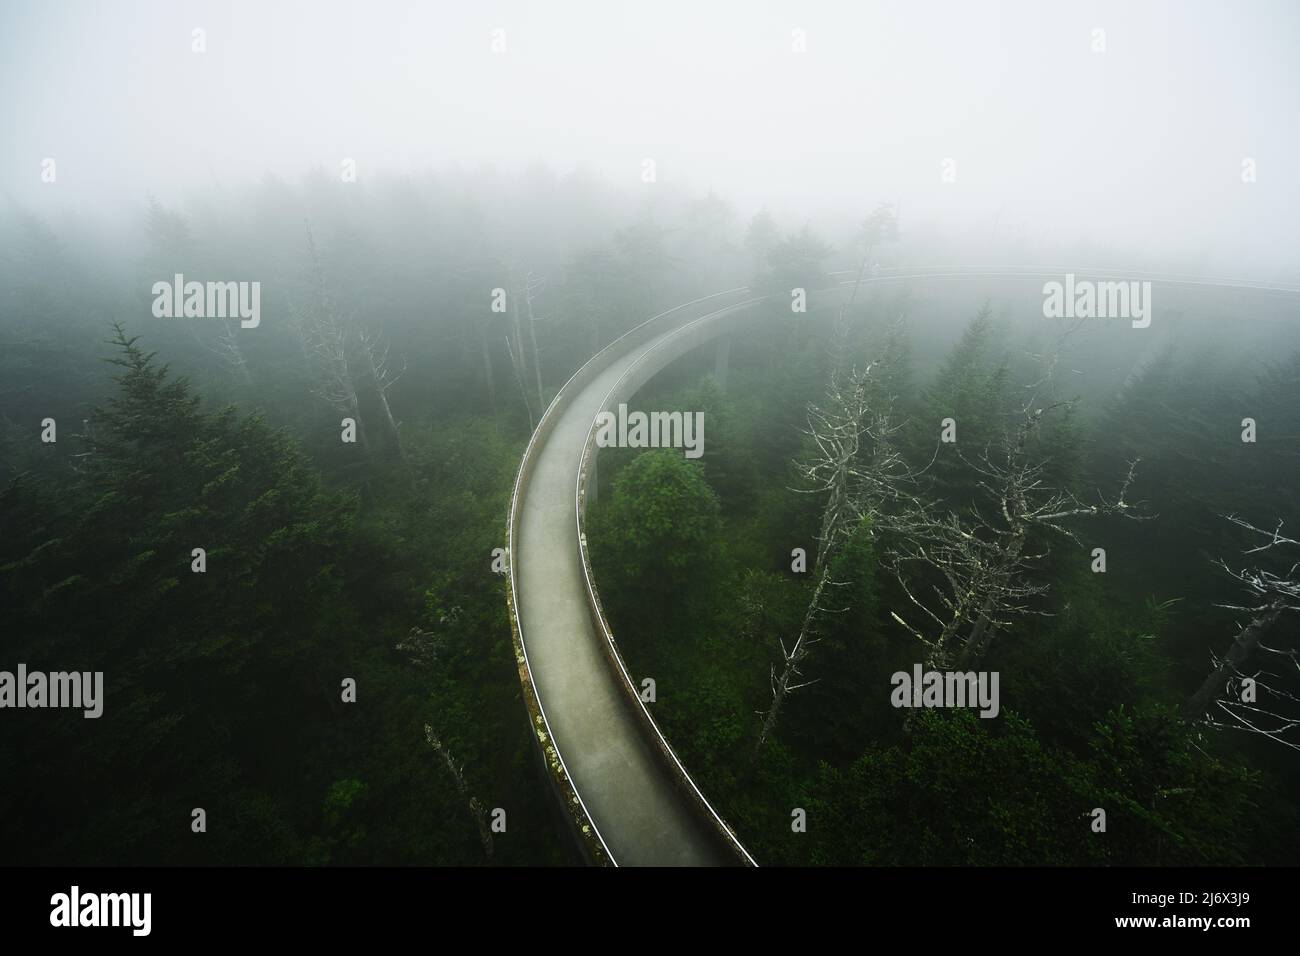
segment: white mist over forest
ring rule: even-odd
[[[1006,3],[454,3],[10,2],[0,11],[1,181],[6,202],[37,214],[95,220],[141,207],[147,194],[172,207],[214,202],[270,175],[294,181],[315,167],[334,177],[350,158],[363,188],[410,175],[468,176],[487,202],[536,176],[601,180],[627,203],[652,205],[675,193],[715,193],[734,204],[742,222],[766,205],[782,223],[812,222],[836,243],[878,202],[898,202],[918,262],[1064,262],[1096,267],[1162,266],[1180,271],[1296,281],[1291,246],[1300,209],[1294,93],[1300,86],[1300,9],[1290,2]],[[57,161],[57,185],[40,179],[45,158]],[[642,182],[644,159],[655,161],[656,183]],[[1242,182],[1246,161],[1254,163],[1254,182]]]
[[[0,4],[0,866],[167,866],[175,899],[239,900],[241,929],[257,899],[297,913],[297,881],[248,890],[243,867],[741,865],[889,867],[864,897],[960,925],[1019,926],[1024,908],[1079,927],[1072,905],[1110,911],[1039,874],[1061,868],[1234,867],[1215,887],[1241,890],[1236,874],[1300,861],[1300,536],[1300,177],[1300,7],[1293,0],[526,2],[6,0]],[[314,897],[302,912],[426,915],[445,889],[419,872],[411,900]],[[194,893],[179,868],[202,865],[242,883]],[[904,882],[923,865],[955,873],[952,890]],[[584,904],[596,880],[546,906]],[[408,885],[395,869],[373,893]]]

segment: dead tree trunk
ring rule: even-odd
[[[813,596],[807,608],[799,635],[790,651],[786,652],[782,641],[784,665],[779,678],[774,667],[770,669],[770,679],[773,698],[772,703],[765,716],[755,750],[756,757],[776,725],[783,702],[790,693],[815,682],[811,681],[794,684],[790,682],[801,675],[799,665],[807,655],[810,645],[815,642],[812,638],[814,619],[821,610],[820,602],[829,580],[829,568],[822,566],[818,574]]]
[[[405,360],[398,372],[393,372],[389,360],[389,350],[387,345],[382,343],[379,336],[359,330],[358,336],[368,371],[392,438],[399,457],[405,463],[406,457],[401,439],[399,424],[394,417],[388,395],[389,391],[405,371]]]
[[[825,408],[809,407],[809,434],[817,448],[810,460],[795,463],[808,486],[803,492],[826,495],[818,536],[818,553],[813,571],[816,583],[797,638],[789,652],[782,641],[783,665],[779,677],[773,669],[769,670],[773,701],[765,716],[753,756],[754,760],[773,731],[786,697],[814,681],[794,682],[801,674],[799,666],[808,656],[830,587],[843,584],[832,579],[831,570],[835,554],[865,520],[885,523],[901,531],[897,520],[888,516],[886,505],[897,511],[900,502],[913,500],[908,490],[917,478],[893,446],[892,437],[900,426],[891,423],[896,400],[886,383],[878,385],[880,362],[874,362],[861,371],[844,369],[850,338],[850,309],[857,288],[837,315]],[[884,363],[902,362],[900,325],[887,330],[879,351]]]
[[[841,388],[839,376],[833,372],[825,410],[814,406],[809,409],[809,434],[819,449],[810,462],[796,463],[811,486],[809,493],[826,493],[818,539],[818,552],[813,571],[817,581],[797,639],[788,651],[782,641],[783,662],[779,678],[774,667],[770,669],[772,702],[766,714],[753,753],[754,761],[774,728],[782,706],[789,694],[814,682],[793,683],[801,674],[799,667],[816,641],[812,636],[817,619],[825,610],[822,604],[829,581],[832,556],[863,515],[862,485],[855,467],[867,411],[865,381],[869,368],[864,373],[850,375],[848,387]]]
[[[234,326],[229,319],[223,319],[215,345],[209,345],[194,331],[194,336],[200,345],[220,358],[241,380],[246,388],[252,390],[253,380],[247,361],[239,344]]]
[[[338,410],[353,418],[360,444],[368,452],[369,446],[360,406],[353,360],[353,324],[342,316],[329,291],[311,231],[308,226],[307,241],[311,270],[311,287],[308,305],[295,317],[294,323],[300,334],[304,351],[316,366],[317,382],[314,392]]]
[[[536,297],[545,287],[545,276],[535,277],[530,271],[525,278],[525,301],[527,310],[529,337],[532,354],[532,364],[535,378],[537,405],[539,416],[545,408],[544,394],[535,327],[538,317],[534,312],[533,304]]]
[[[1300,562],[1295,562],[1280,573],[1262,568],[1233,569],[1221,560],[1218,564],[1257,600],[1248,605],[1219,605],[1251,616],[1248,625],[1241,630],[1225,654],[1182,708],[1182,719],[1192,723],[1205,721],[1209,726],[1247,732],[1300,751],[1300,743],[1292,739],[1300,726],[1300,694],[1294,686],[1300,675],[1300,649],[1292,637],[1289,646],[1269,647],[1262,642],[1265,635],[1273,628],[1284,613],[1300,613]],[[1281,535],[1282,522],[1270,533],[1242,519],[1229,515],[1227,519],[1263,541],[1244,553],[1251,554],[1300,548],[1300,541]],[[1283,673],[1273,674],[1262,669],[1262,661],[1284,661]],[[1239,699],[1227,693],[1235,677],[1243,681],[1243,693]],[[1244,692],[1246,679],[1250,680],[1255,692],[1248,697]],[[1251,674],[1242,673],[1247,664],[1257,669]],[[1214,709],[1223,716],[1211,717],[1207,713]],[[1266,701],[1259,698],[1261,693],[1270,698]]]
[[[522,348],[517,348],[508,335],[505,342],[517,384],[519,388],[529,422],[530,431],[535,428],[536,422],[531,401],[524,379],[525,372],[523,364]]]
[[[507,336],[507,344],[515,374],[525,404],[531,427],[536,420],[529,389],[525,383],[529,376],[527,354],[523,343],[524,339],[519,306],[519,293],[512,287],[509,291],[509,309],[514,330],[513,343],[511,337]]]
[[[1182,718],[1188,722],[1199,720],[1226,688],[1230,679],[1237,674],[1238,668],[1251,658],[1259,646],[1262,637],[1281,616],[1281,606],[1275,606],[1263,615],[1254,619],[1238,635],[1217,668],[1209,674],[1192,697],[1185,704],[1182,711]]]
[[[890,558],[905,595],[934,625],[931,638],[891,610],[891,616],[927,648],[927,666],[942,670],[955,660],[963,667],[980,660],[999,629],[1014,616],[1034,612],[1032,600],[1047,591],[1047,585],[1030,582],[1026,572],[1048,552],[1026,554],[1031,535],[1039,531],[1053,532],[1079,543],[1076,535],[1062,523],[1071,518],[1113,515],[1141,521],[1149,517],[1126,500],[1138,461],[1131,462],[1114,503],[1100,497],[1097,504],[1085,505],[1069,492],[1051,488],[1044,481],[1047,460],[1031,460],[1027,443],[1046,413],[1067,403],[1034,409],[1032,403],[1024,409],[1015,438],[1007,440],[999,457],[986,452],[976,461],[960,456],[981,478],[981,486],[995,497],[997,518],[987,518],[974,508],[966,518],[956,513],[934,518],[924,506],[909,520],[913,535],[896,543]],[[928,603],[917,598],[902,568],[907,562],[923,565],[943,583]]]
[[[477,799],[469,794],[468,786],[463,773],[463,768],[457,765],[451,754],[434,734],[431,726],[425,723],[424,728],[426,739],[435,752],[441,757],[455,781],[458,792],[466,799],[469,810],[476,823],[485,855],[489,861],[492,859],[493,847],[490,829],[482,806]]]

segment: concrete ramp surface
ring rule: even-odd
[[[581,805],[613,862],[619,865],[724,865],[736,863],[650,743],[626,689],[618,680],[589,601],[578,537],[576,481],[592,426],[608,395],[637,359],[658,348],[690,322],[746,299],[741,289],[685,306],[656,318],[666,327],[615,343],[564,387],[553,403],[525,457],[512,511],[511,573],[519,635],[546,724]]]

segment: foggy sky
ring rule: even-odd
[[[335,175],[343,158],[355,159],[360,179],[489,163],[514,172],[542,162],[560,175],[582,169],[620,188],[714,190],[736,204],[742,223],[764,204],[791,223],[852,223],[881,201],[901,201],[905,230],[954,236],[978,250],[995,228],[1038,242],[1085,240],[1204,270],[1298,281],[1300,6],[1293,2],[803,2],[551,2],[487,3],[85,2],[6,0],[0,12],[0,193],[29,211],[95,214],[151,194],[176,202],[195,189],[257,181],[268,171],[292,180],[316,165]],[[57,184],[41,183],[41,161],[57,160]],[[640,182],[645,158],[656,162],[658,184]],[[1242,160],[1255,160],[1258,182],[1242,183]],[[806,31],[807,53],[791,52],[794,29]],[[191,51],[195,27],[206,31],[206,53]],[[505,30],[506,53],[492,52],[493,29]],[[941,181],[944,159],[955,160],[956,182]],[[1092,51],[1097,27],[1105,31],[1105,53]]]

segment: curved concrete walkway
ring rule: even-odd
[[[632,367],[657,348],[670,356],[684,351],[683,339],[702,340],[699,320],[734,313],[756,303],[747,290],[737,289],[692,302],[655,317],[599,353],[560,390],[529,443],[516,484],[509,525],[510,598],[525,689],[544,753],[552,747],[548,758],[570,815],[588,843],[615,865],[719,865],[751,860],[737,841],[730,849],[695,801],[648,741],[635,709],[639,706],[615,672],[588,597],[578,533],[578,476],[593,423],[617,384],[649,377]],[[863,286],[912,279],[1060,279],[1066,270],[936,267],[880,271],[862,279]],[[1183,276],[1106,273],[1108,279],[1151,279],[1173,285],[1203,285],[1293,294],[1296,290]],[[1104,275],[1094,270],[1074,269],[1078,277]],[[852,279],[839,281],[840,290],[853,285]]]
[[[577,389],[567,385],[548,414],[556,416],[544,443],[533,449],[532,473],[519,492],[517,539],[512,542],[511,561],[519,626],[529,669],[552,737],[587,814],[612,858],[618,865],[715,865],[731,863],[643,736],[622,686],[616,680],[588,604],[584,573],[578,546],[575,493],[578,471],[591,426],[608,393],[636,359],[677,333],[676,325],[608,359],[602,369]],[[739,290],[673,311],[682,325],[744,297]]]

